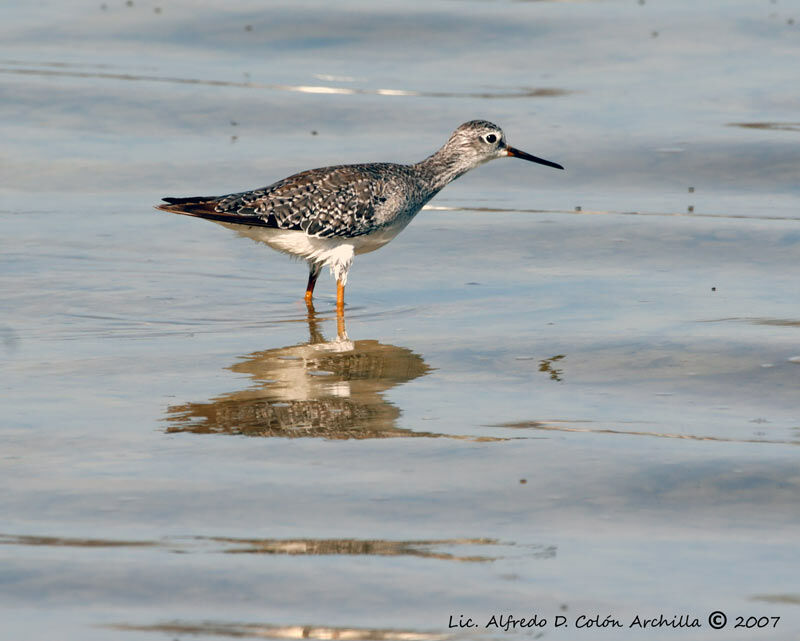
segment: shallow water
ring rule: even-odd
[[[800,634],[797,544],[800,528],[798,391],[800,387],[800,208],[796,60],[800,47],[800,5],[796,2],[579,2],[301,3],[43,3],[9,8],[0,28],[0,226],[0,382],[3,392],[0,477],[0,604],[5,639],[288,638],[441,639],[506,637],[504,630],[485,626],[493,615],[548,618],[545,627],[516,631],[537,638],[788,639]],[[263,185],[303,168],[344,162],[418,160],[435,150],[458,123],[478,116],[502,124],[512,145],[566,165],[565,173],[510,160],[484,166],[449,186],[388,248],[357,258],[350,276],[345,319],[337,324],[331,280],[321,278],[313,314],[301,302],[305,268],[222,228],[152,210],[160,196],[231,192]],[[631,620],[659,616],[697,618],[699,628],[628,629]],[[576,629],[580,615],[618,618],[626,630]],[[737,617],[772,617],[761,630],[733,629]],[[719,609],[729,618],[724,632],[710,628],[708,616]],[[475,629],[450,628],[450,617],[478,622]]]

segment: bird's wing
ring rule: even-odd
[[[261,189],[213,198],[166,198],[167,205],[161,205],[161,209],[225,222],[290,230],[300,230],[317,237],[352,237],[369,233],[379,226],[375,209],[387,200],[384,193],[387,183],[385,176],[390,173],[375,165],[348,165],[309,170],[294,175]]]

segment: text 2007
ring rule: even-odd
[[[780,620],[780,616],[775,616],[769,617],[765,616],[759,617],[751,616],[746,618],[738,615],[735,619],[735,623],[734,628],[761,628],[770,627],[775,628]]]

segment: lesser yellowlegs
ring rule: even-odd
[[[468,171],[495,158],[511,156],[560,169],[561,165],[523,152],[508,145],[500,127],[483,120],[474,120],[463,124],[455,130],[443,147],[424,160],[414,165],[375,163],[335,166],[309,170],[291,176],[261,189],[215,197],[164,198],[158,209],[208,219],[233,229],[243,235],[265,243],[275,249],[307,261],[310,270],[304,299],[310,304],[317,278],[322,268],[327,265],[337,282],[337,310],[343,310],[348,271],[355,255],[374,251],[391,241],[442,188]]]

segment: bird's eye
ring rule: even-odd
[[[497,136],[494,134],[489,134],[484,137],[485,141],[490,144],[494,144],[497,140]]]

